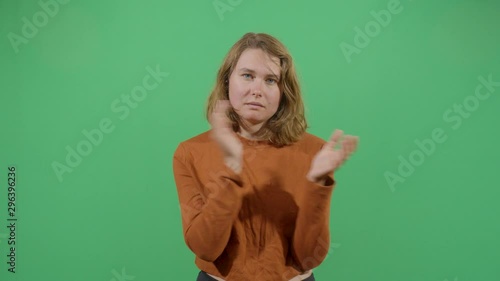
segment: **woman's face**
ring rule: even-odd
[[[280,73],[279,57],[269,57],[269,55],[260,49],[246,49],[241,55],[234,69],[229,78],[229,99],[232,106],[245,124],[254,128],[258,129],[270,118],[274,115],[279,106],[281,94],[278,84]]]

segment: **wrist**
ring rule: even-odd
[[[328,179],[328,175],[317,177],[313,176],[309,174],[307,176],[306,174],[306,179],[311,182],[320,185],[327,185]]]
[[[241,172],[242,168],[242,161],[240,157],[225,157],[224,160],[225,165],[231,169],[236,173],[238,174]]]
[[[307,180],[311,182],[315,183],[319,181],[319,178],[310,174],[307,174],[306,177]]]

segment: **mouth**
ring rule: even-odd
[[[246,103],[246,105],[248,105],[258,107],[263,107],[263,105],[257,102],[253,102],[249,103]]]

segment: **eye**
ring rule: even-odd
[[[245,78],[250,78],[253,76],[249,75],[251,74],[245,73],[241,75]]]
[[[275,80],[276,79],[270,78],[266,80],[266,82],[267,80],[269,84],[274,84],[278,82]]]

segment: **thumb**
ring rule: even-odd
[[[229,100],[218,100],[216,104],[216,112],[221,113],[225,113],[230,107],[231,106]]]
[[[343,135],[343,131],[341,130],[336,129],[331,135],[328,141],[325,145],[324,148],[329,150],[333,150],[337,144],[342,135]]]

